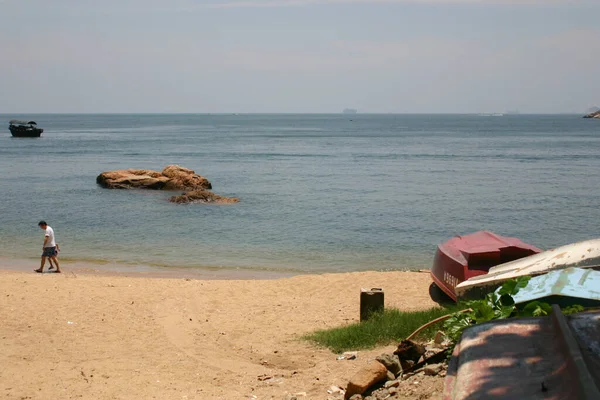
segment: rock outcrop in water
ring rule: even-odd
[[[175,165],[169,165],[160,172],[151,170],[135,169],[119,170],[103,172],[96,178],[96,182],[103,187],[111,189],[128,189],[133,188],[159,190],[188,190],[211,189],[212,185],[207,179],[197,174],[192,170]]]
[[[174,196],[169,199],[170,202],[179,203],[214,203],[227,204],[240,202],[238,198],[229,198],[220,196],[210,191],[206,190],[197,190],[181,194],[183,195]]]
[[[599,110],[586,115],[582,118],[593,118],[600,119],[600,110]]]
[[[228,198],[212,193],[206,189],[212,189],[212,185],[205,177],[198,175],[192,170],[176,165],[170,165],[164,168],[162,172],[151,170],[137,169],[133,169],[109,171],[104,172],[97,176],[96,181],[100,186],[110,189],[138,189],[161,190],[185,190],[189,192],[180,195],[171,197],[168,201],[176,203],[202,203],[227,204],[239,202],[238,198]]]

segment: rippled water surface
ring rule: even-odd
[[[41,139],[12,139],[7,128],[0,136],[0,232],[4,257],[38,257],[43,235],[36,222],[44,218],[56,231],[62,258],[140,266],[233,268],[307,272],[332,272],[377,269],[423,268],[430,266],[436,244],[455,235],[486,229],[545,248],[599,236],[600,182],[600,121],[586,120],[574,115],[509,115],[503,116],[451,115],[9,115],[0,116],[7,122],[13,118],[34,119],[45,131]],[[160,169],[169,164],[180,164],[211,180],[214,193],[241,198],[235,205],[176,205],[166,201],[174,193],[101,189],[94,181],[102,171],[127,168]]]

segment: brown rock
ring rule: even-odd
[[[443,370],[444,366],[443,364],[439,363],[438,364],[434,364],[428,365],[424,367],[424,373],[425,375],[434,376],[438,374]]]
[[[194,171],[175,165],[169,165],[161,172],[151,170],[133,169],[109,171],[101,173],[96,179],[97,183],[103,187],[113,189],[125,189],[134,188],[158,190],[188,190],[211,189],[212,185],[206,178],[196,175]]]
[[[409,340],[402,340],[394,354],[398,356],[401,361],[409,361],[418,362],[421,357],[426,351],[425,347],[423,345],[413,342]]]
[[[126,170],[120,170],[104,172],[99,175],[96,180],[98,184],[106,188],[115,189],[142,188],[158,190],[163,189],[170,179],[162,175],[160,172],[148,170],[143,170],[130,169]]]
[[[379,361],[373,360],[354,375],[350,380],[346,388],[345,399],[349,399],[354,395],[364,393],[368,388],[377,383],[386,379],[387,377],[387,368],[381,363]]]
[[[169,165],[163,169],[162,174],[163,175],[171,179],[167,185],[167,190],[178,190],[189,190],[208,189],[212,189],[212,185],[205,177],[195,174],[195,171],[176,165]]]
[[[380,362],[385,365],[388,370],[395,375],[398,375],[402,368],[398,356],[394,354],[389,354],[385,353],[376,357],[376,360]]]
[[[192,203],[206,203],[227,204],[240,202],[238,198],[229,198],[221,196],[209,191],[205,190],[197,190],[189,192],[176,196],[172,196],[168,201],[181,204]]]

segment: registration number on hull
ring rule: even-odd
[[[456,287],[457,284],[458,286],[459,281],[456,277],[445,271],[444,274],[444,281],[449,285],[452,287]]]

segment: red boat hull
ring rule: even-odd
[[[439,245],[436,252],[433,265],[430,273],[435,284],[455,302],[457,298],[453,287],[474,276],[487,274],[491,267],[538,253],[543,250],[525,243],[515,238],[505,237],[486,231],[480,231],[464,236],[457,236]]]

